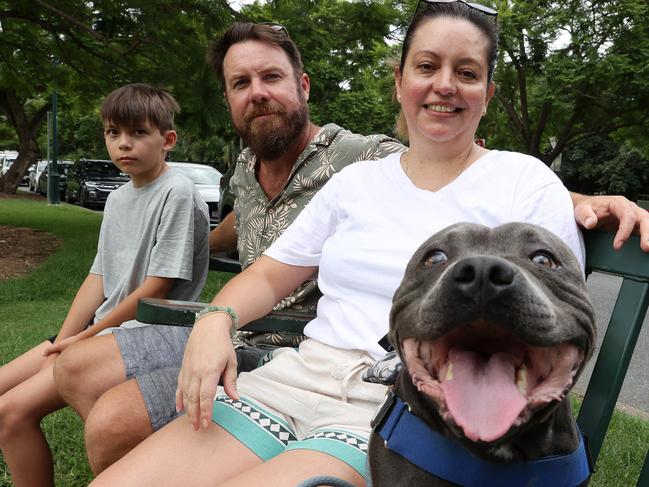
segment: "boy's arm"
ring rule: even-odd
[[[119,326],[125,322],[134,319],[136,315],[137,304],[140,298],[152,297],[153,298],[164,298],[168,293],[173,285],[175,279],[151,276],[148,276],[141,285],[130,294],[122,301],[103,319],[99,322],[73,336],[68,336],[60,341],[57,339],[56,343],[52,345],[45,350],[44,355],[61,352],[70,345],[78,341],[95,335],[107,328]]]
[[[209,248],[211,254],[236,250],[237,242],[237,236],[235,224],[235,216],[234,212],[230,212],[220,223],[215,229],[210,232],[209,237]]]
[[[104,301],[103,284],[103,279],[101,275],[90,273],[79,288],[65,318],[60,330],[56,337],[54,344],[58,344],[71,337],[75,336],[85,328],[93,319],[96,311]],[[48,356],[41,368],[49,368],[60,351],[56,348],[53,352],[46,348],[43,355]],[[50,348],[57,345],[49,345]]]
[[[103,279],[101,275],[89,273],[77,292],[55,341],[56,344],[64,339],[75,335],[85,329],[88,324],[93,320],[96,311],[105,300],[103,289]]]

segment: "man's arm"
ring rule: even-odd
[[[210,253],[227,252],[236,250],[237,242],[237,235],[235,225],[235,217],[234,212],[230,212],[220,223],[215,229],[210,232],[209,237],[209,245]]]
[[[125,322],[134,319],[136,315],[137,304],[140,298],[164,298],[170,290],[175,280],[172,278],[167,278],[148,276],[141,285],[130,294],[113,309],[104,319],[90,327],[72,336],[68,336],[50,346],[43,354],[47,355],[61,352],[70,345],[78,341],[95,335],[107,328],[119,326]],[[94,315],[94,310],[93,313],[83,325],[87,324]]]
[[[575,211],[575,219],[583,228],[592,229],[597,227],[611,230],[618,229],[614,241],[614,248],[619,249],[633,232],[640,234],[640,244],[643,251],[649,252],[649,212],[648,212],[626,198],[621,196],[589,196],[576,193],[570,193]]]

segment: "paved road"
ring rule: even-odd
[[[619,401],[636,409],[649,413],[649,320],[646,316],[620,396]],[[596,311],[598,330],[598,347],[605,333],[605,328],[608,323],[622,279],[599,273],[593,273],[588,280],[588,289]],[[584,390],[596,359],[592,359],[577,385]]]

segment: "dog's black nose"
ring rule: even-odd
[[[476,300],[480,299],[483,303],[493,298],[508,288],[513,284],[515,273],[514,269],[507,261],[497,258],[485,256],[478,257],[470,257],[457,262],[452,271],[452,278],[460,292]]]

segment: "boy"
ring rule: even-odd
[[[79,289],[56,339],[39,345],[0,369],[0,448],[16,485],[53,485],[52,457],[40,427],[41,418],[65,405],[55,389],[52,368],[58,354],[72,344],[112,327],[133,325],[138,299],[145,297],[167,297],[172,299],[195,300],[203,287],[208,269],[208,242],[209,222],[207,205],[200,199],[193,184],[183,176],[169,170],[164,158],[177,142],[172,120],[180,107],[168,92],[141,84],[129,84],[108,94],[101,108],[105,142],[112,161],[123,172],[131,176],[131,181],[112,193],[107,200],[99,238],[98,251],[89,274]]]

